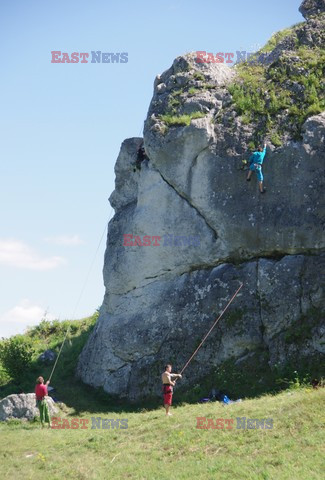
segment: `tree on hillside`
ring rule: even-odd
[[[29,367],[31,363],[34,350],[30,342],[22,335],[17,335],[8,339],[4,339],[0,344],[0,360],[4,368],[10,377],[16,380],[21,378],[26,371]]]

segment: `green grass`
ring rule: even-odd
[[[198,71],[194,72],[193,76],[195,80],[200,81],[205,81],[205,76],[200,72],[196,72]]]
[[[253,139],[254,143],[259,143],[267,134],[275,146],[282,145],[283,128],[289,131],[293,139],[301,140],[301,130],[303,124],[309,116],[320,113],[325,110],[325,92],[323,79],[325,74],[325,53],[322,49],[316,48],[311,49],[304,46],[298,46],[294,54],[300,60],[290,67],[289,57],[285,55],[269,66],[245,63],[238,64],[236,68],[239,79],[228,87],[237,114],[241,115],[244,124],[252,124],[256,126],[256,132]],[[290,122],[287,122],[285,127],[280,127],[277,116],[286,110],[290,117]]]
[[[274,396],[267,395],[255,400],[246,400],[241,403],[224,406],[218,402],[208,404],[182,405],[174,408],[172,417],[166,419],[162,407],[151,411],[131,412],[111,410],[93,412],[85,411],[77,413],[69,409],[61,416],[67,418],[87,418],[91,424],[91,416],[100,416],[104,418],[128,418],[128,430],[100,430],[84,429],[40,430],[37,422],[26,423],[12,422],[0,424],[0,474],[2,479],[40,479],[45,477],[53,479],[90,479],[99,480],[108,478],[162,480],[173,478],[179,480],[190,478],[230,480],[236,479],[247,480],[275,479],[284,480],[321,480],[324,470],[322,446],[323,442],[322,421],[325,392],[322,388],[318,390],[306,389],[289,390]],[[244,417],[254,419],[273,418],[273,429],[250,429],[240,430],[236,428],[236,417]],[[234,429],[196,429],[197,417],[230,419],[234,420]]]
[[[241,121],[243,125],[249,125],[252,121],[252,117],[250,113],[246,114],[243,114],[241,118]]]
[[[169,99],[168,104],[168,108],[171,110],[180,106],[181,105],[181,101],[179,99],[172,96]]]
[[[297,24],[290,28],[287,28],[273,34],[266,44],[260,51],[262,53],[267,53],[272,51],[284,38],[292,36],[293,38],[297,39],[297,36],[295,32],[295,27],[299,26],[300,25],[305,22],[302,22]]]
[[[271,135],[270,139],[272,143],[274,146],[278,147],[282,146],[282,142],[279,135],[276,133],[275,133]]]
[[[191,97],[192,96],[201,91],[201,90],[197,88],[191,87],[190,89],[189,87],[188,93]]]
[[[61,322],[57,320],[51,321],[47,321],[43,320],[38,326],[32,328],[25,333],[25,337],[30,341],[35,351],[32,363],[29,369],[23,373],[22,378],[12,379],[5,372],[2,365],[0,363],[0,399],[12,393],[28,392],[38,376],[48,377],[52,369],[52,364],[45,364],[38,360],[39,355],[47,349],[51,349],[58,353],[68,327],[69,327],[69,332],[60,357],[53,379],[55,386],[59,387],[63,400],[69,397],[70,382],[75,385],[74,373],[79,355],[98,317],[97,312],[90,317],[80,320],[70,321],[66,320]]]
[[[202,118],[206,115],[205,114],[201,112],[194,112],[190,114],[177,115],[169,114],[161,115],[160,118],[167,126],[189,126],[191,122],[192,119]]]
[[[215,84],[211,84],[207,83],[203,85],[203,89],[210,90],[216,89],[217,88]]]
[[[216,85],[208,83],[204,83],[198,86],[193,86],[189,87],[188,85],[181,88],[177,87],[173,89],[170,93],[165,110],[164,114],[160,115],[160,119],[165,123],[166,127],[177,126],[188,126],[192,119],[204,117],[205,115],[201,112],[195,112],[189,115],[183,114],[181,112],[182,105],[186,97],[191,97],[206,90],[211,90],[216,88]],[[201,72],[193,72],[193,79],[205,82],[206,79]],[[169,131],[167,129],[161,132],[163,136]]]
[[[171,92],[171,96],[174,97],[178,97],[184,93],[185,91],[184,89],[180,88],[179,89],[175,89]]]
[[[231,358],[187,392],[178,385],[175,391],[173,417],[166,418],[159,400],[143,401],[140,406],[119,401],[109,396],[101,389],[94,389],[79,382],[74,376],[78,356],[98,317],[98,313],[81,321],[43,322],[27,332],[26,336],[33,344],[35,352],[32,366],[20,381],[11,381],[0,366],[1,381],[0,394],[1,398],[13,392],[33,391],[36,377],[41,374],[47,378],[53,365],[44,365],[37,360],[38,355],[48,347],[58,351],[68,326],[70,332],[52,381],[57,390],[55,394],[65,404],[58,416],[70,420],[74,418],[88,419],[91,426],[91,417],[128,418],[128,430],[111,429],[107,430],[83,429],[41,430],[39,421],[23,422],[17,420],[0,423],[0,479],[40,479],[46,476],[53,479],[161,479],[186,479],[190,478],[231,480],[236,479],[320,479],[322,469],[320,452],[324,389],[314,390],[306,386],[313,375],[320,380],[321,376],[299,357],[296,366],[276,367],[271,371],[267,363],[268,354],[260,351],[238,365]],[[219,403],[198,404],[197,400],[208,393],[213,385],[228,392],[231,398],[246,396],[253,397],[225,407]],[[204,430],[196,428],[197,417],[233,419],[235,424],[232,430]],[[236,430],[236,417],[260,419],[273,418],[274,428],[267,430]],[[310,326],[303,327],[306,318],[302,318],[292,330],[288,330],[286,341],[297,341],[309,332]],[[228,324],[239,327],[245,311],[237,308],[227,319]],[[317,323],[322,314],[316,310],[307,313],[313,319],[311,326]],[[317,368],[321,369],[321,363],[316,359]]]

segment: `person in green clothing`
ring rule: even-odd
[[[44,385],[44,378],[41,376],[39,376],[36,381],[35,393],[36,395],[36,402],[38,409],[39,407],[40,414],[40,418],[42,426],[43,429],[44,425],[44,422],[48,423],[48,428],[50,428],[50,416],[47,402],[45,397],[49,394],[48,393],[47,387],[49,383],[49,381],[47,381]]]
[[[262,166],[266,152],[266,144],[264,144],[264,149],[260,147],[251,155],[250,160],[249,158],[250,164],[248,174],[246,180],[249,181],[251,180],[251,176],[254,171],[255,171],[259,182],[259,187],[260,193],[264,194],[266,190],[263,186],[263,181],[264,179],[262,171]]]

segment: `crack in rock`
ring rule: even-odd
[[[178,191],[176,187],[167,180],[167,179],[161,172],[157,167],[155,167],[156,171],[160,174],[161,178],[175,191],[177,195],[187,202],[197,213],[204,221],[210,230],[212,231],[216,241],[219,237],[218,233],[208,221],[205,217],[203,213],[195,206],[185,194]],[[201,151],[200,153],[197,155],[200,155]]]
[[[259,274],[260,276],[259,259],[257,259],[256,262],[256,289],[258,300],[258,313],[260,320],[261,325],[260,329],[261,335],[262,344],[264,344],[268,349],[268,345],[264,337],[265,329],[265,325],[263,322],[262,303],[261,298],[260,285]]]

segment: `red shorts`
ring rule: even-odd
[[[173,393],[166,393],[168,394],[164,394],[164,405],[170,405],[168,406],[172,405],[172,399]]]

